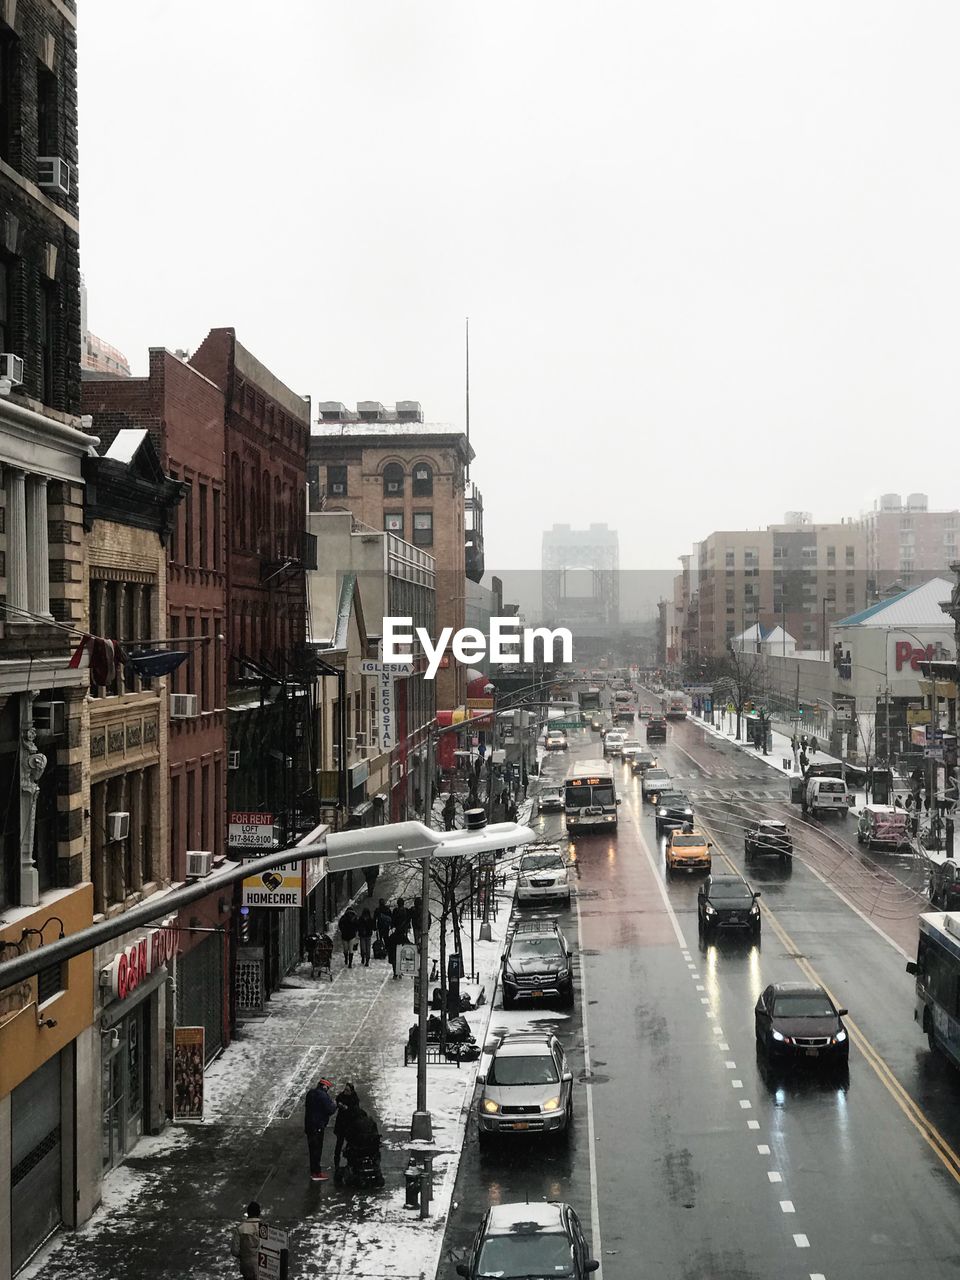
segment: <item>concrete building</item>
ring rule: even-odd
[[[541,566],[542,618],[548,626],[568,626],[574,635],[574,652],[577,657],[608,651],[620,628],[619,535],[604,523],[594,523],[585,530],[573,530],[569,524],[557,524],[543,533]]]
[[[458,631],[465,625],[466,581],[479,582],[483,575],[482,499],[475,486],[468,486],[467,476],[474,454],[465,433],[447,425],[424,422],[421,405],[414,401],[399,401],[392,410],[374,401],[360,401],[355,412],[338,402],[332,401],[319,404],[320,419],[309,442],[310,510],[346,510],[372,529],[385,531],[428,551],[436,562],[437,628],[449,626]],[[465,701],[465,669],[447,657],[436,677],[437,708],[456,709]],[[381,629],[371,620],[371,631]]]
[[[383,616],[407,616],[433,636],[437,624],[436,561],[430,553],[392,534],[360,523],[348,512],[328,510],[308,513],[308,530],[317,540],[317,569],[307,574],[309,634],[321,650],[332,643],[345,579],[353,574],[365,622],[366,641],[376,648]],[[414,646],[419,674],[392,680],[392,708],[395,724],[386,724],[380,709],[378,681],[369,679],[362,701],[369,714],[366,726],[348,736],[347,770],[385,753],[389,764],[389,777],[381,780],[373,767],[367,781],[365,800],[379,793],[381,786],[389,792],[388,822],[401,820],[415,813],[415,793],[420,785],[418,761],[436,714],[435,682],[422,679],[425,660],[418,644]],[[323,658],[338,666],[337,656],[325,651]],[[347,697],[356,697],[351,685]],[[331,755],[329,768],[336,767]]]
[[[0,955],[9,957],[90,925],[94,902],[85,855],[89,833],[85,802],[83,702],[88,673],[67,667],[83,611],[83,462],[92,442],[80,429],[79,213],[77,195],[76,17],[74,0],[6,0],[0,6],[0,498],[0,783],[4,797],[0,851]],[[75,1226],[89,1217],[99,1193],[98,1115],[89,1105],[99,1086],[99,1035],[93,1024],[93,967],[90,955],[43,970],[37,979],[0,993],[0,1277],[9,1277],[59,1225]]]
[[[929,511],[926,493],[910,493],[904,500],[898,493],[887,493],[875,501],[873,510],[861,515],[860,522],[866,538],[866,566],[872,600],[887,593],[893,588],[905,588],[919,584],[933,577],[946,575],[949,564],[957,560],[960,535],[960,510]]]
[[[825,648],[830,624],[868,602],[864,531],[851,521],[817,525],[806,512],[789,512],[783,523],[755,531],[716,531],[698,545],[698,629],[701,654],[716,656],[722,653],[732,638],[757,622],[767,628],[778,625],[795,638],[800,649]]]
[[[169,886],[172,876],[168,823],[167,690],[163,681],[140,677],[132,660],[122,664],[100,661],[92,652],[88,674],[90,865],[95,919],[113,918]],[[166,545],[183,492],[181,484],[165,476],[146,430],[125,429],[118,432],[102,456],[85,459],[86,498],[85,631],[93,636],[118,641],[129,659],[163,633],[166,614]],[[130,1155],[142,1135],[160,1131],[166,1119],[166,1057],[171,1041],[166,968],[158,965],[150,980],[132,984],[113,982],[122,957],[146,935],[142,929],[124,935],[94,952],[95,998],[97,1072],[85,1105],[99,1120],[98,1150],[103,1173]]]
[[[94,375],[84,371],[83,406],[105,448],[124,430],[145,429],[156,448],[163,471],[183,485],[184,499],[175,510],[166,555],[166,613],[158,635],[188,653],[187,661],[167,679],[168,692],[196,700],[178,699],[176,716],[168,719],[168,802],[171,875],[175,883],[185,880],[187,850],[224,853],[226,845],[227,723],[226,696],[226,565],[225,544],[224,393],[207,378],[168,350],[150,349],[148,377]],[[178,958],[178,1021],[184,1025],[203,1025],[208,1059],[229,1042],[229,949],[223,940],[231,938],[231,904],[221,891],[191,906],[180,918],[184,928]],[[202,934],[197,927],[225,930],[218,934]]]

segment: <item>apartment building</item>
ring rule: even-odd
[[[881,598],[895,588],[908,588],[945,574],[949,566],[960,558],[960,514],[959,510],[931,511],[925,493],[910,493],[904,500],[898,493],[888,493],[881,496],[874,504],[873,510],[861,516],[860,521],[866,540],[866,566],[871,598]]]

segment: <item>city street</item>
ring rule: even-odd
[[[888,892],[883,917],[860,915],[878,895],[876,866],[853,844],[798,829],[798,811],[785,811],[786,782],[760,761],[708,738],[695,721],[671,723],[660,759],[689,794],[712,840],[715,870],[743,869],[742,826],[748,817],[786,817],[797,840],[792,870],[770,865],[750,874],[763,895],[763,935],[759,946],[731,940],[700,946],[696,916],[697,878],[667,882],[650,806],[641,804],[639,782],[616,761],[622,802],[618,835],[579,838],[576,845],[580,963],[578,997],[586,985],[590,1067],[575,1095],[578,1122],[570,1154],[518,1143],[489,1158],[478,1156],[474,1119],[468,1127],[440,1273],[445,1279],[488,1204],[531,1197],[565,1198],[577,1208],[607,1280],[636,1276],[639,1268],[662,1276],[908,1277],[919,1267],[932,1276],[955,1275],[960,1082],[940,1058],[932,1058],[913,1018],[913,980],[904,972],[905,955],[915,951],[918,900],[901,879]],[[767,982],[822,981],[841,1005],[848,1006],[852,1048],[848,1074],[771,1072],[756,1061],[753,1006]],[[561,778],[571,759],[600,755],[599,734],[571,734],[571,750],[546,760],[543,779]],[[585,1067],[581,999],[569,1019],[557,1016],[558,1031],[580,1069]],[[841,847],[849,847],[839,897],[824,867],[839,860]],[[562,836],[562,816],[543,818],[544,835]],[[587,1115],[592,1102],[594,1161],[589,1159]],[[490,1033],[503,1021],[497,1010]]]

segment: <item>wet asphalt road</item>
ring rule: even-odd
[[[452,1251],[466,1246],[485,1206],[500,1200],[566,1198],[579,1210],[608,1280],[647,1275],[688,1278],[801,1277],[948,1277],[960,1272],[960,1160],[950,1151],[960,1151],[960,1075],[929,1053],[913,1019],[913,982],[903,967],[915,944],[918,901],[903,882],[878,885],[873,866],[852,844],[837,870],[842,839],[796,830],[794,814],[782,808],[787,784],[766,766],[725,744],[706,746],[702,729],[689,722],[672,726],[659,757],[684,785],[715,842],[714,857],[743,870],[743,816],[786,816],[795,829],[798,857],[789,871],[774,863],[750,869],[749,878],[763,892],[764,922],[760,946],[729,940],[701,949],[696,929],[696,879],[666,882],[650,806],[642,805],[638,782],[622,771],[620,827],[617,836],[581,838],[574,847],[578,879],[580,970],[587,983],[592,1076],[577,1092],[577,1122],[569,1153],[522,1142],[480,1159],[473,1124],[468,1131],[446,1242],[444,1277],[454,1275]],[[769,1073],[755,1057],[753,1003],[768,981],[820,979],[849,1011],[852,1046],[848,1076],[821,1071]],[[577,1074],[584,1066],[580,999],[572,1016],[554,1015]],[[599,1245],[593,1235],[585,1100],[593,1099]],[[547,763],[545,773],[562,776],[572,756],[600,755],[599,736],[571,734],[571,752]],[[863,919],[824,881],[831,878],[862,912],[881,900],[885,914]],[[491,1031],[515,1025],[523,1014],[495,1011]],[[544,835],[561,834],[562,817],[544,817]],[[739,791],[736,810],[723,797]],[[742,794],[769,790],[767,800]],[[576,938],[576,912],[567,929]]]

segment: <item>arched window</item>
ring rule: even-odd
[[[419,462],[413,465],[412,474],[412,492],[414,497],[429,497],[433,495],[433,470],[429,463]]]
[[[395,498],[404,494],[404,474],[403,467],[398,463],[388,463],[383,470],[383,497]]]
[[[265,470],[262,474],[261,491],[262,519],[265,536],[265,548],[269,551],[272,522],[271,513],[270,480],[269,475]]]

